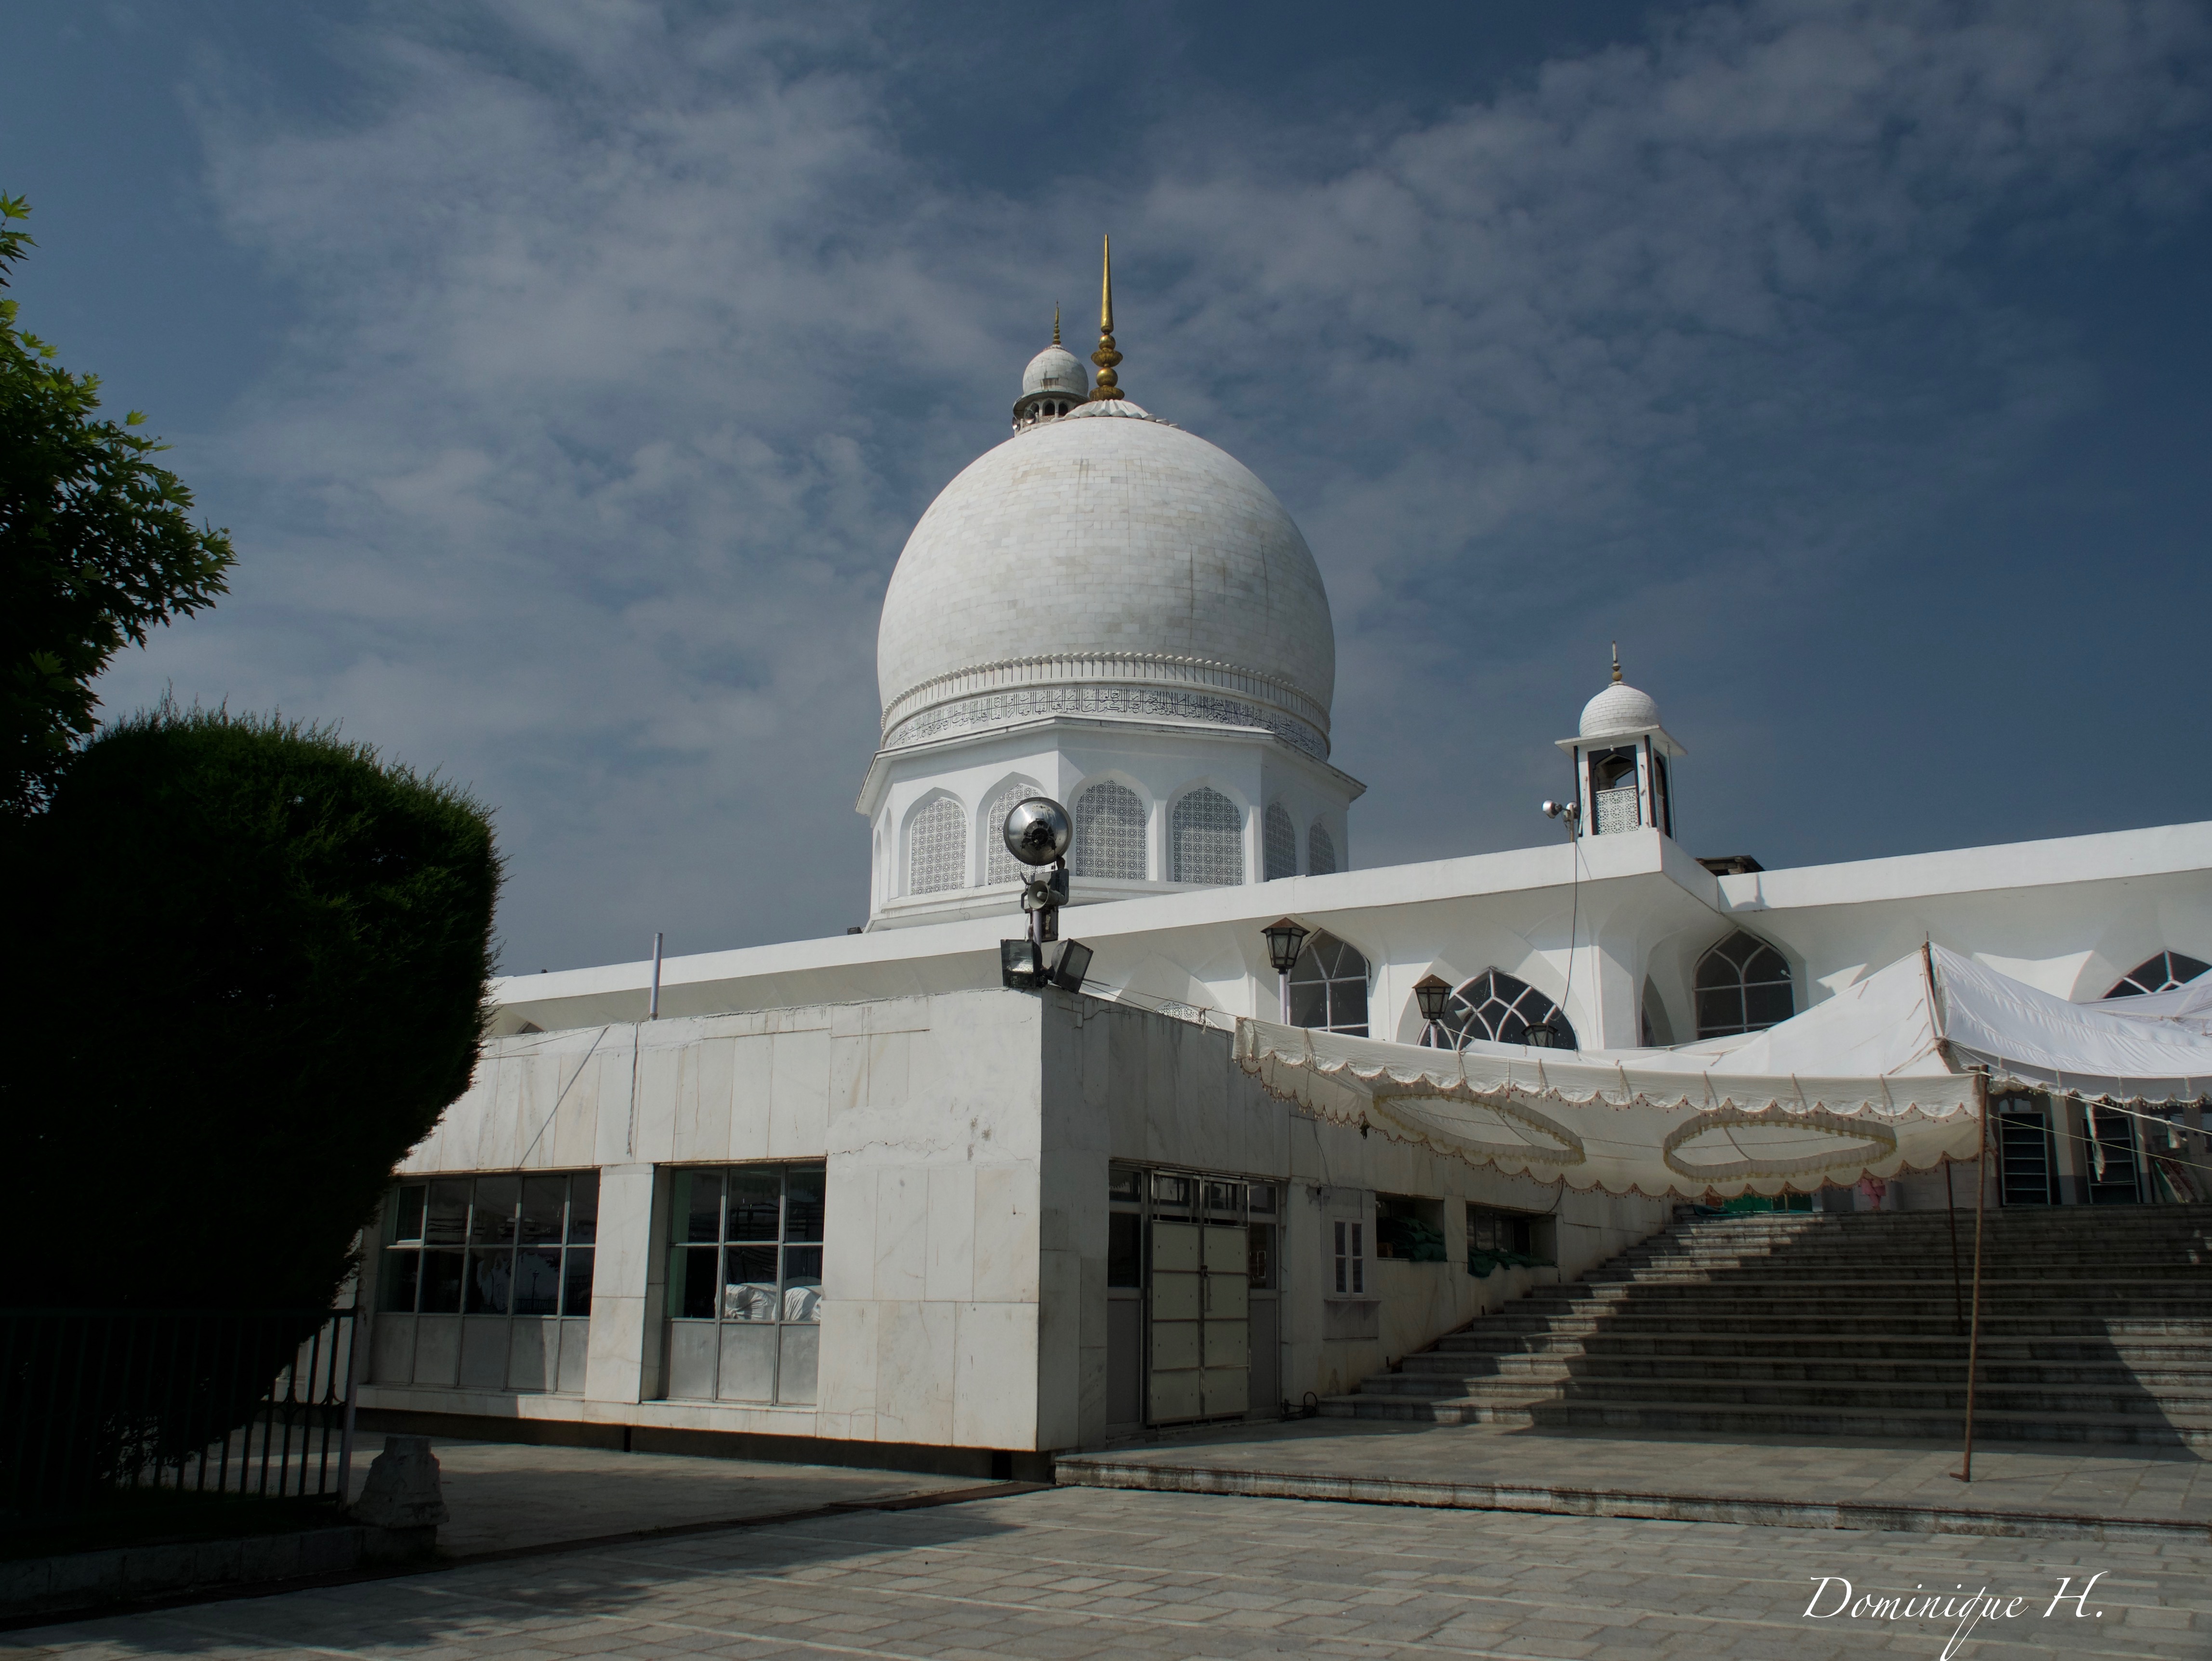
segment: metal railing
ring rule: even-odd
[[[299,1311],[0,1310],[0,1509],[18,1516],[54,1514],[98,1503],[121,1490],[155,1488],[222,1495],[319,1500],[343,1506],[349,1474],[355,1398],[357,1311]]]

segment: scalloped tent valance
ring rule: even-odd
[[[2197,1100],[2212,1090],[2212,1043],[2171,1024],[2132,1020],[2042,993],[1938,946],[1899,961],[1789,1021],[1731,1046],[1573,1054],[1477,1042],[1455,1053],[1240,1019],[1236,1041],[1239,1064],[1272,1092],[1337,1123],[1369,1125],[1477,1165],[1579,1188],[1691,1196],[1797,1191],[1934,1168],[1947,1159],[1974,1159],[1981,1139],[1972,1066],[1987,1065],[1993,1080],[2146,1104]]]

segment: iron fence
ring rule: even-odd
[[[355,1393],[357,1311],[296,1311],[0,1310],[0,1509],[19,1516],[65,1512],[134,1488],[167,1488],[204,1494],[344,1501],[350,1463]]]

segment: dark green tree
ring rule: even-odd
[[[46,802],[73,750],[93,733],[98,701],[91,684],[125,642],[143,644],[153,626],[212,605],[234,557],[226,532],[191,523],[192,495],[177,477],[151,460],[165,446],[134,430],[144,417],[133,411],[122,423],[97,418],[99,380],[57,366],[53,347],[15,327],[17,301],[0,299],[0,818],[32,814]],[[22,198],[0,197],[0,288],[33,241],[19,227],[28,210]]]
[[[27,900],[26,953],[47,995],[17,1001],[16,1020],[36,1058],[0,1088],[0,1149],[13,1197],[0,1211],[0,1299],[15,1306],[325,1309],[397,1162],[468,1085],[478,1053],[492,960],[491,925],[501,869],[487,816],[465,795],[322,730],[168,705],[106,729],[75,757],[44,812],[23,827],[34,867],[49,876]]]

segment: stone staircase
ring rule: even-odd
[[[1944,1213],[1769,1214],[1680,1221],[1573,1284],[1538,1289],[1322,1405],[1324,1415],[1572,1429],[1759,1435],[1958,1439],[1963,1433],[1967,1335],[1955,1317],[1950,1238]],[[2212,1448],[2212,1207],[2075,1207],[1992,1212],[1986,1221],[1976,1438]],[[1971,1287],[1973,1215],[1957,1214],[1960,1260]]]

